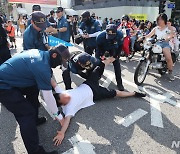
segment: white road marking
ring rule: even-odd
[[[160,106],[160,102],[157,100],[153,98],[150,98],[151,112],[151,125],[162,128],[164,127],[163,124],[161,110]]]
[[[81,136],[78,134],[77,134],[70,139],[69,140],[73,146],[74,147],[69,150],[63,153],[64,154],[96,154],[94,151],[95,147],[87,140],[83,140]]]
[[[180,107],[180,103],[178,103],[175,101],[170,99],[173,95],[168,92],[163,95],[155,93],[149,90],[144,87],[140,86],[138,86],[134,83],[124,79],[123,77],[122,79],[123,83],[124,83],[132,87],[138,89],[136,90],[140,90],[146,92],[150,97],[160,101],[166,102],[177,107]],[[108,78],[112,76],[114,77],[114,74],[110,71],[109,70],[105,70],[105,76],[106,74],[107,78],[111,79],[111,78]],[[110,82],[110,84],[113,80],[114,79],[113,77],[111,81],[111,82],[109,81],[107,82]]]
[[[116,123],[121,124],[126,127],[128,127],[135,122],[147,114],[148,112],[142,109],[139,109],[135,111],[130,114],[122,119],[118,121],[116,120],[114,120]]]
[[[162,128],[164,127],[163,124],[162,115],[161,111],[160,104],[166,102],[176,107],[180,107],[180,103],[177,102],[169,98],[173,97],[173,95],[172,94],[168,92],[162,95],[160,94],[158,94],[146,88],[141,86],[137,86],[136,84],[122,78],[123,83],[124,83],[138,90],[144,91],[145,92],[149,95],[151,108],[151,125],[154,126]],[[120,118],[118,116],[117,119],[114,120],[116,123],[123,124],[127,127],[133,123],[137,120],[141,118],[140,113],[142,112],[137,113],[139,109],[133,112],[129,115],[121,120],[122,121],[118,121],[116,120]],[[106,82],[110,84],[111,83],[114,78],[113,79],[111,76],[115,77],[114,76],[114,75],[111,71],[107,70],[105,70],[105,75],[107,76],[107,80],[109,78],[109,80]],[[139,115],[140,117],[140,118],[136,119]],[[146,112],[145,110],[144,114]],[[147,111],[146,115],[148,113]],[[133,117],[134,116],[136,117]]]
[[[114,75],[109,75],[109,72],[108,74],[106,70],[104,73],[104,75],[108,78],[104,79],[104,81],[102,85],[103,87],[108,88],[111,83],[115,77]]]

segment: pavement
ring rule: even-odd
[[[180,154],[180,117],[179,119],[180,111],[180,64],[178,61],[174,67],[175,81],[170,82],[165,76],[161,77],[156,70],[150,70],[142,87],[138,87],[134,84],[133,77],[135,69],[141,55],[136,54],[129,63],[125,63],[125,58],[121,57],[121,63],[123,82],[124,86],[127,91],[143,90],[147,93],[147,97],[143,98],[118,98],[99,101],[93,106],[79,111],[72,120],[63,142],[60,146],[56,147],[53,144],[53,138],[56,134],[57,130],[60,130],[60,125],[50,117],[43,107],[41,105],[40,112],[40,116],[46,116],[48,119],[47,123],[39,127],[38,127],[40,143],[47,151],[58,150],[59,153],[68,154]],[[0,154],[27,154],[20,133],[19,127],[12,114],[5,109],[1,104],[0,107]],[[108,65],[100,82],[104,86],[113,89],[117,89],[115,79],[113,65]],[[57,68],[54,71],[55,77],[59,85],[64,88],[61,73],[62,75],[61,69]],[[80,85],[84,80],[78,76],[71,74],[73,83],[73,87]],[[22,38],[18,36],[17,40],[18,50],[12,50],[13,55],[18,54],[22,49]],[[70,51],[74,51],[81,50],[83,46],[69,47]]]

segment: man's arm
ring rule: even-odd
[[[72,116],[69,116],[65,117],[63,126],[62,126],[61,130],[56,133],[58,134],[54,137],[53,142],[54,140],[54,145],[58,146],[59,145],[61,144],[64,138],[66,132],[69,126],[71,118],[72,118]]]
[[[59,93],[63,93],[61,92],[63,91],[53,78],[51,78],[51,84],[55,91],[55,92],[59,94]]]
[[[57,119],[62,125],[63,121],[64,123],[62,115],[57,113],[59,112],[59,111],[56,104],[56,101],[53,95],[52,90],[42,90],[43,97],[45,101],[45,106],[46,104],[45,108],[52,117],[54,117],[54,119]]]

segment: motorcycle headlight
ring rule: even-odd
[[[149,49],[152,45],[152,43],[148,41],[144,43],[144,47],[145,49]]]

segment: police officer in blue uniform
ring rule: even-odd
[[[43,39],[45,39],[45,35],[44,30],[46,29],[47,25],[46,21],[46,17],[42,12],[38,11],[32,13],[32,18],[31,23],[27,29],[25,31],[23,37],[23,46],[24,50],[34,49],[38,49],[41,50],[46,51],[48,47],[47,41]]]
[[[87,53],[83,52],[84,53],[80,52],[75,52],[74,54],[73,52],[70,60],[68,63],[68,68],[66,70],[66,77],[65,75],[66,80],[64,80],[65,86],[71,87],[68,89],[72,89],[71,86],[72,81],[71,80],[70,72],[74,73],[72,74],[77,74],[82,77],[82,78],[87,79],[88,77],[96,66],[99,66],[101,63],[102,62],[98,59],[93,57]]]
[[[98,35],[96,40],[97,44],[96,58],[99,58],[105,55],[106,52],[108,52],[110,56],[112,56],[117,59],[113,62],[115,73],[117,84],[118,89],[122,91],[124,90],[124,88],[122,82],[121,73],[121,69],[119,59],[122,48],[123,40],[123,34],[119,31],[117,31],[117,29],[116,25],[112,24],[108,24],[110,25],[107,25],[106,30],[102,32]]]
[[[63,16],[64,10],[62,7],[58,7],[56,12],[58,20],[57,25],[58,38],[67,42],[70,42],[70,36],[69,25],[67,19]]]
[[[51,76],[52,76],[51,68],[55,68],[63,63],[65,63],[69,60],[70,56],[69,50],[64,46],[60,45],[60,46],[54,48],[49,51],[43,51],[35,49],[29,50],[25,52],[19,54],[8,60],[0,66],[0,101],[9,111],[13,113],[20,127],[21,135],[24,143],[27,150],[28,154],[57,154],[57,151],[49,152],[45,152],[44,147],[39,146],[39,142],[38,133],[36,125],[36,116],[37,112],[36,112],[38,104],[38,98],[39,90],[41,90],[47,107],[50,112],[61,122],[62,116],[58,111],[55,100],[53,96],[52,90],[52,86],[55,90],[61,92],[60,88],[56,85],[52,85]]]
[[[77,74],[83,78],[86,79],[88,78],[96,66],[99,66],[101,63],[102,62],[98,59],[94,57],[89,54],[84,52],[85,53],[80,53],[73,56],[69,62],[68,65],[69,72],[70,70],[72,73]],[[71,82],[71,78],[70,80],[69,78],[70,84]],[[68,77],[70,78],[70,76]]]
[[[79,31],[80,33],[84,39],[83,44],[84,44],[84,48],[85,52],[86,52],[91,55],[92,55],[94,50],[96,50],[96,38],[100,31],[101,31],[101,27],[98,21],[97,21],[90,16],[90,12],[88,11],[86,11],[81,14],[82,18],[82,23],[81,23]]]
[[[32,13],[36,11],[41,11],[41,6],[39,5],[33,5],[32,8]],[[27,22],[27,28],[31,23],[32,18],[29,18]]]
[[[82,78],[87,79],[87,78],[91,73],[95,67],[100,65],[101,63],[102,62],[98,59],[94,57],[89,54],[84,52],[85,53],[81,53],[73,56],[69,62],[68,64],[69,68],[72,73],[80,75]]]

